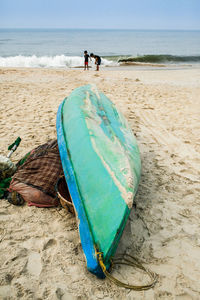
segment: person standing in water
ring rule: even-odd
[[[89,55],[87,51],[85,49],[84,54],[84,70],[87,70],[85,69],[89,70],[88,62],[89,58]]]
[[[91,52],[90,57],[91,57],[95,59],[96,69],[96,71],[99,71],[99,67],[101,63],[101,57],[97,55],[95,55],[92,53]]]

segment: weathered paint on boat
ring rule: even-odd
[[[82,247],[86,257],[88,269],[99,277],[104,276],[97,259],[97,251],[102,251],[105,265],[108,269],[110,262],[110,257],[114,255],[131,209],[134,197],[136,193],[140,177],[141,164],[139,151],[136,140],[123,115],[118,111],[113,103],[102,93],[97,90],[95,86],[87,85],[76,89],[63,101],[59,107],[57,115],[57,136],[60,155],[65,176],[79,222],[79,230]]]

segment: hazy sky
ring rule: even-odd
[[[0,0],[0,28],[106,28],[139,29],[200,29],[200,0],[98,0],[35,0]]]

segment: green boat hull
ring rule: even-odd
[[[113,103],[102,93],[98,92],[95,86],[88,85],[75,89],[61,104],[58,110],[57,117],[57,136],[59,149],[64,172],[68,186],[79,222],[79,231],[83,249],[87,262],[88,269],[100,277],[104,277],[98,262],[97,252],[102,252],[105,266],[108,268],[110,263],[110,257],[114,255],[131,209],[135,195],[137,191],[141,169],[141,164],[139,151],[136,140],[124,117],[117,109]]]

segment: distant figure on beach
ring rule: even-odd
[[[90,57],[91,57],[95,59],[96,69],[96,71],[99,71],[99,67],[101,63],[101,57],[97,55],[95,55],[92,53],[91,52]]]
[[[84,54],[84,70],[87,70],[85,69],[89,70],[88,62],[89,58],[89,55],[87,51],[85,49]]]

